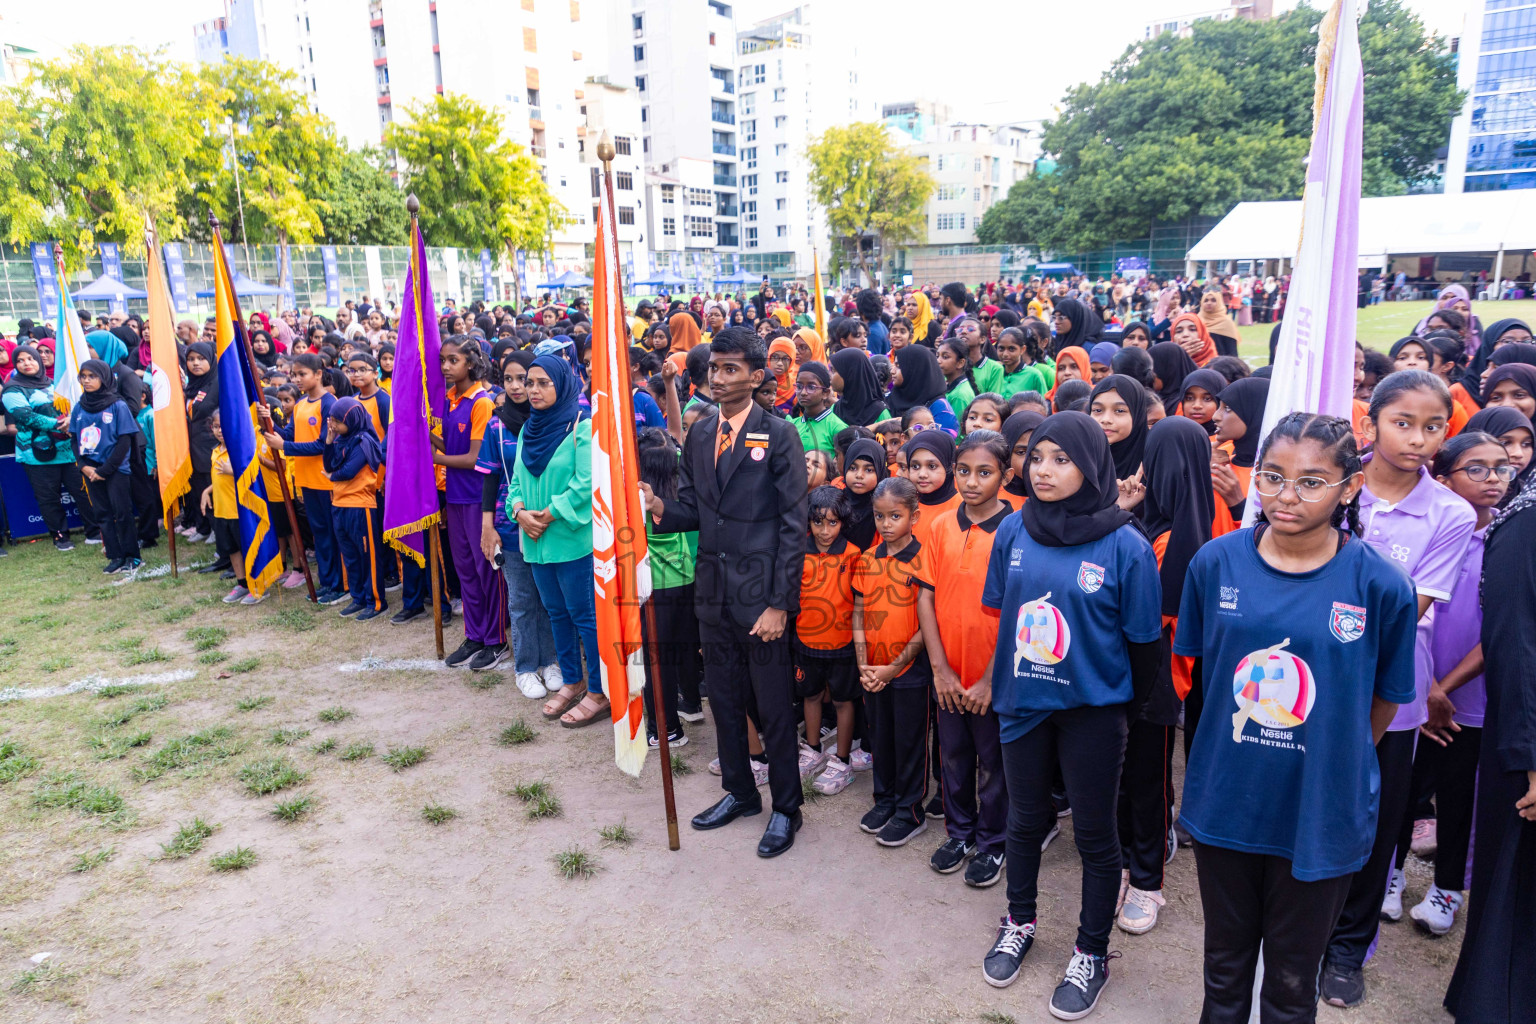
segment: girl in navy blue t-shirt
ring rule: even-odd
[[[1363,473],[1350,424],[1344,419],[1295,412],[1278,422],[1258,454],[1253,477],[1261,510],[1257,529],[1234,531],[1203,546],[1191,562],[1185,582],[1173,651],[1194,659],[1192,677],[1205,699],[1186,770],[1181,822],[1194,840],[1205,926],[1203,1020],[1247,1021],[1260,943],[1265,961],[1262,1001],[1276,1019],[1312,1020],[1318,998],[1318,970],[1353,876],[1372,854],[1381,781],[1374,748],[1399,706],[1414,699],[1415,598],[1410,580],[1357,536]]]
[[[102,360],[86,360],[77,373],[83,393],[71,412],[69,425],[74,451],[94,509],[102,524],[104,552],[109,560],[104,573],[136,570],[141,564],[133,505],[129,457],[135,435],[140,431],[127,403],[118,396],[116,376]]]
[[[1115,462],[1104,429],[1082,412],[1063,412],[1045,419],[1033,432],[1026,460],[1028,502],[997,529],[981,603],[1000,614],[998,641],[991,667],[994,709],[998,711],[1009,806],[1006,844],[1008,913],[984,962],[985,979],[997,988],[1012,983],[1034,938],[1040,847],[1056,817],[1050,789],[1059,762],[1073,814],[1074,832],[1083,867],[1081,910],[1075,951],[1051,1000],[1052,1014],[1072,1020],[1091,1012],[1107,979],[1107,952],[1120,878],[1121,852],[1116,823],[1117,798],[1129,720],[1137,716],[1156,679],[1161,646],[1160,583],[1154,550],[1132,514],[1120,508]]]

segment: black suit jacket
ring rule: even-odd
[[[721,456],[718,476],[714,457],[719,409],[704,414],[690,430],[682,454],[678,499],[664,502],[664,514],[655,529],[657,533],[699,532],[695,580],[695,606],[700,620],[713,625],[731,621],[749,629],[766,608],[785,609],[792,622],[798,608],[807,532],[807,483],[802,444],[797,429],[787,421],[770,415],[754,403],[731,449]]]

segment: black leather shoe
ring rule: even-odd
[[[725,826],[740,817],[758,815],[762,810],[761,800],[749,802],[743,801],[729,793],[712,807],[694,817],[691,822],[693,828],[697,830],[711,830]]]
[[[220,573],[231,570],[231,564],[229,560],[222,559],[194,571],[200,574],[209,574]]]
[[[791,816],[778,812],[772,814],[757,849],[758,856],[762,858],[770,858],[778,856],[791,848],[794,842],[794,833],[799,830],[803,823],[802,813],[797,809]]]

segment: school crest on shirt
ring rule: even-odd
[[[1105,579],[1105,567],[1084,560],[1080,565],[1077,581],[1080,588],[1087,594],[1092,594],[1101,589]]]
[[[109,425],[113,423],[114,415],[111,411],[106,411],[101,414],[101,418],[104,423]]]
[[[1335,637],[1342,642],[1347,643],[1358,639],[1363,635],[1366,621],[1366,609],[1340,602],[1333,602],[1330,618],[1330,630]]]

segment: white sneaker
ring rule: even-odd
[[[799,774],[802,780],[817,775],[826,764],[827,756],[825,752],[816,751],[802,744],[799,748]]]
[[[1151,930],[1157,922],[1159,908],[1165,905],[1165,899],[1161,891],[1145,891],[1130,885],[1127,890],[1123,905],[1116,921],[1117,925],[1125,932],[1136,935],[1143,934]]]
[[[872,756],[861,749],[856,748],[850,751],[849,765],[851,770],[855,772],[863,772],[871,769],[873,762]]]
[[[557,662],[543,667],[538,672],[549,695],[555,695],[564,685],[563,675]]]
[[[814,790],[825,795],[834,795],[840,792],[850,784],[852,777],[852,769],[848,763],[841,760],[834,754],[829,754],[823,771],[813,784]]]
[[[1042,841],[1041,846],[1042,855],[1052,842],[1060,833],[1061,829],[1060,825],[1057,821],[1053,821],[1050,830],[1047,835]]]
[[[716,757],[709,762],[707,769],[710,774],[721,777],[722,773],[720,759]]]
[[[517,687],[524,697],[535,700],[542,700],[548,695],[544,684],[535,672],[521,672],[516,674],[515,681]]]
[[[1125,901],[1129,887],[1129,869],[1122,869],[1119,890],[1116,905],[1116,914],[1118,915]]]
[[[1394,869],[1391,876],[1389,887],[1381,905],[1380,912],[1381,919],[1392,922],[1397,922],[1401,920],[1403,913],[1403,896],[1406,880],[1404,872],[1398,869]]]
[[[1454,926],[1456,914],[1464,904],[1465,899],[1460,892],[1444,890],[1435,885],[1431,885],[1424,900],[1409,911],[1411,919],[1423,929],[1436,936],[1444,935]]]

